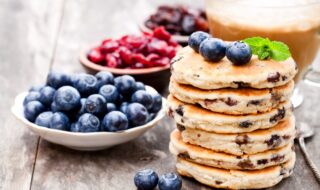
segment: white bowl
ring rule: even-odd
[[[24,117],[23,108],[23,101],[28,92],[24,92],[17,95],[15,99],[15,102],[11,109],[12,113],[32,131],[44,139],[50,142],[68,147],[72,149],[80,150],[85,151],[92,151],[105,149],[113,146],[127,142],[136,138],[143,134],[157,124],[158,121],[162,119],[165,115],[165,109],[166,99],[162,98],[163,105],[161,110],[159,111],[154,119],[144,125],[133,128],[127,130],[116,132],[102,132],[82,133],[72,132],[53,129],[48,128],[37,125],[29,121]],[[146,86],[147,91],[155,91],[152,87]]]

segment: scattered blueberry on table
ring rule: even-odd
[[[75,132],[93,132],[104,131],[115,132],[143,125],[152,120],[162,107],[162,97],[156,92],[147,92],[144,83],[134,81],[133,77],[126,75],[115,77],[110,72],[102,71],[93,76],[88,74],[67,74],[55,72],[50,72],[47,78],[46,86],[35,86],[30,89],[23,102],[24,110],[24,115],[26,119],[40,126],[60,130]]]

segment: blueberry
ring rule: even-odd
[[[60,130],[69,130],[70,128],[69,118],[63,113],[61,112],[57,112],[53,114],[51,120],[50,124],[50,128]]]
[[[70,76],[66,74],[52,71],[52,72],[49,73],[47,77],[47,83],[46,81],[47,85],[48,85],[56,89],[60,88],[61,87],[66,85],[70,85],[71,83]]]
[[[70,127],[70,131],[73,132],[80,132],[79,125],[76,121],[75,123],[72,123]]]
[[[226,45],[222,40],[215,38],[211,38],[204,40],[200,45],[199,52],[200,50],[200,53],[207,61],[216,62],[220,61],[225,55],[226,53]]]
[[[146,123],[147,123],[149,116],[147,109],[142,105],[139,103],[133,103],[129,104],[125,112],[130,123],[133,127],[143,125]]]
[[[96,93],[98,90],[98,82],[96,78],[92,75],[86,74],[79,74],[75,83],[74,82],[74,87],[84,96],[88,96],[88,95]]]
[[[252,53],[251,49],[249,45],[243,42],[239,41],[235,42],[234,42],[227,48],[226,53],[227,58],[235,65],[243,65],[247,63],[251,60],[252,54]]]
[[[47,86],[43,87],[40,91],[40,96],[39,101],[45,105],[47,106],[51,105],[52,101],[53,103],[53,98],[55,94],[56,90],[53,88],[49,86]]]
[[[77,123],[79,130],[79,132],[96,132],[100,131],[100,122],[99,118],[94,115],[93,115],[89,113],[85,113],[78,119],[78,123]]]
[[[98,72],[95,76],[97,79],[98,84],[98,88],[99,88],[104,85],[109,84],[113,84],[114,77],[112,73],[107,71],[102,71]]]
[[[158,176],[156,172],[151,169],[144,169],[137,172],[134,177],[134,182],[138,190],[152,190],[157,186],[158,182]]]
[[[147,110],[152,113],[156,113],[160,111],[162,107],[162,96],[160,94],[156,93],[151,93],[152,98],[153,100],[153,104],[151,108],[152,109]]]
[[[90,95],[86,100],[85,105],[85,110],[89,113],[95,114],[96,115],[101,115],[105,113],[106,111],[106,101],[104,97],[99,94],[92,94],[94,95]]]
[[[107,131],[114,132],[122,130],[124,130],[128,129],[128,120],[126,116],[121,112],[117,111],[113,111],[104,116],[102,123],[103,130]]]
[[[139,103],[143,105],[148,109],[151,109],[153,104],[153,99],[151,95],[147,92],[143,90],[139,90],[137,91],[133,94],[131,98],[131,102],[135,102]]]
[[[78,91],[74,88],[70,86],[63,86],[57,90],[54,97],[54,101],[58,110],[65,111],[69,111],[77,108],[80,107],[80,95]]]
[[[146,90],[145,85],[141,82],[136,82],[136,86],[135,91],[140,90]]]
[[[211,37],[210,36],[208,33],[200,31],[199,31],[192,33],[189,38],[188,40],[188,44],[194,51],[199,52],[199,47],[202,42],[207,39]]]
[[[72,74],[71,76],[70,74],[70,79],[72,87],[73,85],[74,87],[76,83],[79,78],[79,76],[82,76],[79,74]]]
[[[85,103],[87,99],[85,98],[81,98],[80,101],[80,105],[81,105],[79,110],[77,114],[79,116],[85,113],[86,113],[85,104]]]
[[[45,86],[41,85],[34,85],[36,86],[32,86],[29,90],[29,92],[36,91],[36,92],[40,92],[40,90]]]
[[[103,96],[109,104],[110,103],[116,103],[119,98],[119,93],[116,87],[112,85],[104,85],[100,88],[99,93],[99,94]]]
[[[173,173],[168,173],[163,175],[162,175],[159,180],[158,186],[160,190],[180,190],[182,187],[182,181],[180,177],[177,174]]]
[[[126,111],[128,107],[129,103],[128,102],[124,102],[120,105],[119,110],[120,111],[123,113],[126,113]]]
[[[24,107],[24,115],[28,121],[29,120],[30,122],[34,122],[38,115],[44,111],[45,111],[45,107],[41,102],[37,101],[31,101],[27,103]]]
[[[34,91],[32,91],[28,93],[24,99],[23,104],[24,105],[25,105],[29,102],[34,101],[39,101],[40,97],[40,92]]]
[[[116,77],[114,80],[114,84],[119,92],[120,93],[124,96],[131,96],[132,92],[136,89],[136,83],[134,78],[128,75],[122,75],[124,76]]]
[[[58,112],[59,111],[55,102],[52,102],[50,107],[52,112]]]
[[[116,105],[113,103],[108,103],[106,104],[107,112],[108,113],[112,111],[116,111],[117,109]]]
[[[47,112],[42,112],[42,113],[38,115],[35,121],[35,125],[36,123],[37,125],[49,128],[50,126],[51,119],[53,115],[54,114],[50,111],[45,111]]]

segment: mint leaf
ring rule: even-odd
[[[260,60],[264,60],[270,58],[277,61],[281,61],[285,60],[291,56],[291,54],[287,45],[281,42],[275,41],[271,41],[267,38],[257,37],[251,37],[253,38],[249,38],[242,40],[242,41],[248,44],[251,48],[253,54],[257,55]]]

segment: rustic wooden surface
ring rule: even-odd
[[[39,190],[50,189],[75,189],[88,190],[103,189],[114,190],[135,189],[133,182],[133,177],[136,171],[141,168],[154,168],[159,174],[174,171],[174,157],[168,152],[169,134],[173,129],[173,121],[168,118],[163,119],[158,126],[150,130],[146,134],[131,142],[114,147],[110,149],[96,152],[79,152],[57,145],[46,142],[29,131],[11,115],[9,110],[16,94],[29,88],[31,84],[44,82],[47,72],[51,69],[67,72],[83,72],[84,70],[78,61],[78,55],[80,51],[108,36],[120,36],[127,33],[138,33],[137,22],[155,6],[167,1],[127,0],[64,0],[46,1],[0,0],[0,49],[0,70],[1,74],[0,79],[1,88],[0,95],[0,118],[3,124],[1,132],[0,145],[0,189],[34,189]],[[307,142],[307,146],[316,164],[320,167],[320,144],[318,140],[320,131],[319,117],[320,109],[319,103],[320,97],[320,88],[308,86],[303,84],[301,89],[305,96],[305,101],[302,106],[295,111],[298,122],[303,121],[315,127],[317,135]],[[293,176],[285,180],[272,189],[309,190],[315,190],[320,188],[306,164],[297,145],[297,152],[298,158]],[[200,189],[204,190],[208,188],[192,180],[183,178],[183,189],[188,190]]]

